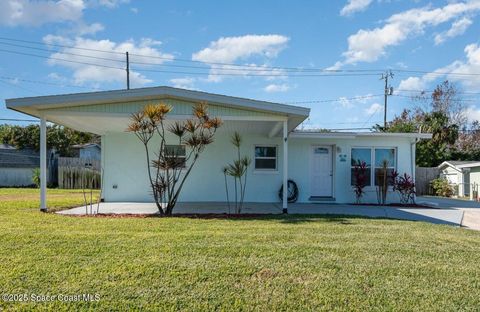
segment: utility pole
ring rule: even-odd
[[[393,79],[394,74],[391,70],[387,70],[384,74],[383,72],[380,80],[384,80],[385,81],[384,94],[384,129],[388,128],[387,127],[387,108],[388,96],[393,94],[393,87],[392,87],[388,85],[388,81],[389,77]]]
[[[126,52],[126,65],[127,81],[127,90],[131,89],[130,88],[129,66],[129,52]]]

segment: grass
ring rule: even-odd
[[[40,309],[57,311],[77,309],[104,310],[237,310],[436,310],[440,311],[477,310],[480,305],[480,232],[433,224],[392,220],[315,216],[284,216],[233,220],[172,218],[89,218],[69,217],[38,212],[38,191],[25,189],[0,189],[0,293],[49,295],[62,294],[100,294],[99,302],[46,302],[10,303],[0,300],[0,310],[21,310]],[[48,190],[49,207],[75,206],[83,202],[82,191]]]

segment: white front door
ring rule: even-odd
[[[332,146],[312,146],[311,155],[311,196],[325,197],[329,197],[333,196],[332,192],[333,188],[333,168],[332,164],[333,160],[332,155]]]

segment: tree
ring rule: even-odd
[[[448,116],[450,124],[454,124],[461,128],[466,125],[468,120],[466,114],[466,106],[461,96],[461,89],[456,85],[446,80],[445,80],[434,89],[432,93],[428,95],[424,93],[417,97],[415,99],[421,103],[424,102],[422,106],[427,108],[417,107],[425,112],[440,112]]]
[[[458,137],[459,133],[457,124],[451,124],[449,121],[449,117],[442,112],[433,112],[424,115],[422,123],[419,130],[424,133],[432,133],[432,140],[422,140],[417,144],[416,163],[420,166],[430,167],[437,166],[444,161],[450,159],[454,149],[453,145]]]
[[[142,110],[132,115],[130,124],[126,131],[134,133],[144,146],[146,157],[147,173],[154,199],[160,215],[171,216],[184,184],[200,155],[214,140],[214,135],[223,122],[217,117],[212,118],[208,116],[207,105],[203,103],[195,105],[193,109],[193,117],[182,122],[178,121],[170,124],[166,122],[166,117],[173,107],[162,103],[146,105]],[[152,140],[157,135],[160,140],[156,148],[156,157],[152,160],[150,148]],[[174,139],[167,142],[167,135],[173,135]],[[183,150],[186,146],[189,150]]]
[[[387,123],[386,129],[378,125],[373,130],[384,132],[403,132],[412,133],[416,132],[427,133],[432,133],[432,140],[423,140],[417,143],[416,159],[417,165],[429,167],[437,166],[446,159],[450,159],[454,153],[454,145],[459,134],[458,126],[455,124],[451,124],[449,117],[444,113],[439,111],[435,111],[426,113],[420,110],[418,110],[413,113],[408,110],[404,110],[400,116],[396,116],[392,121]]]
[[[95,135],[83,132],[76,131],[69,128],[57,125],[49,125],[47,128],[47,146],[50,148],[54,147],[62,156],[71,156],[73,152],[70,146],[77,144],[81,144],[99,141],[99,137]],[[30,148],[39,151],[40,147],[40,129],[38,125],[19,126],[17,125],[7,125],[5,124],[0,126],[0,142],[12,145],[19,149],[23,149]]]

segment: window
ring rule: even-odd
[[[255,146],[255,169],[258,170],[276,170],[277,168],[277,147],[275,146]]]
[[[391,178],[392,174],[396,169],[396,148],[351,148],[351,185],[355,185],[354,166],[359,163],[365,162],[367,167],[366,174],[366,186],[372,186],[372,181],[374,181],[374,185],[379,185],[382,180],[382,173],[383,163],[386,162],[387,166],[387,176],[390,178],[388,182],[391,186],[393,182]],[[372,165],[374,169],[372,173]]]
[[[387,149],[382,148],[375,149],[375,185],[380,185],[380,183],[383,183],[383,166],[385,162],[387,169],[387,179],[389,185],[393,185],[392,174],[395,171],[396,165],[395,149],[391,148]]]
[[[354,185],[355,183],[354,167],[358,164],[364,162],[366,163],[366,185],[371,185],[371,157],[372,157],[370,148],[352,148],[351,153],[351,185]]]
[[[169,158],[173,160],[174,159],[178,160],[178,166],[184,168],[186,167],[186,149],[184,145],[166,145],[165,148],[165,156],[167,159]],[[175,164],[171,164],[172,166]]]

